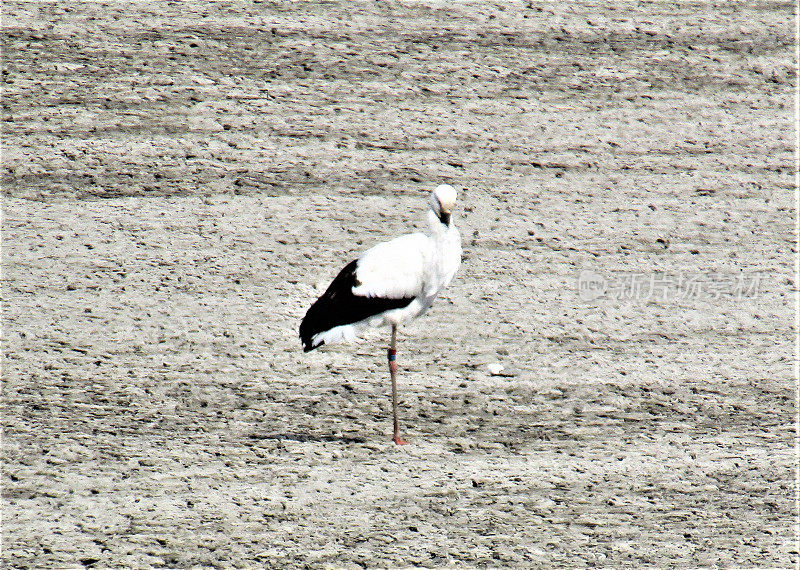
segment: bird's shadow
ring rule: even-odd
[[[265,440],[305,442],[337,442],[347,444],[362,443],[366,443],[366,438],[358,436],[335,435],[327,434],[322,435],[310,433],[281,433],[259,434],[249,434],[250,440]]]

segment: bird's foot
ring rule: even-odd
[[[406,445],[411,443],[407,441],[402,439],[399,435],[395,434],[393,438],[394,443],[398,445]]]

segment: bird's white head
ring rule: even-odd
[[[455,206],[457,192],[455,188],[447,184],[443,184],[436,187],[431,194],[429,201],[431,209],[443,224],[449,225],[450,221],[450,217]]]

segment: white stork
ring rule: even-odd
[[[430,307],[437,296],[452,280],[461,263],[461,247],[459,230],[452,224],[451,218],[456,199],[456,189],[443,183],[430,194],[428,217],[430,230],[428,235],[420,232],[406,235],[376,245],[345,266],[320,298],[310,307],[300,325],[299,334],[306,352],[326,344],[353,340],[364,328],[391,325],[391,344],[388,350],[388,359],[392,385],[393,426],[394,430],[393,441],[399,445],[408,443],[400,438],[397,410],[396,365],[396,335],[398,325],[420,316]]]

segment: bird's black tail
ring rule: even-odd
[[[338,326],[356,323],[385,311],[405,307],[415,298],[387,298],[358,296],[353,294],[352,289],[360,284],[356,278],[357,259],[344,267],[321,297],[314,302],[307,312],[299,327],[299,333],[305,353],[325,343],[313,344],[312,340],[314,336]]]
[[[308,352],[325,343],[321,341],[317,346],[312,345],[312,337],[322,331],[315,332],[312,324],[314,321],[312,310],[314,306],[312,304],[312,308],[307,312],[306,316],[302,321],[300,325],[299,332],[300,337],[303,347],[304,352]],[[309,318],[309,314],[312,314],[311,318]]]
[[[354,260],[344,267],[330,285],[322,296],[314,302],[308,310],[299,327],[299,333],[305,353],[310,351],[325,343],[314,345],[312,341],[314,336],[342,324],[348,324],[340,310],[341,299],[348,295],[352,297],[352,289],[356,284],[355,272],[358,260]]]

